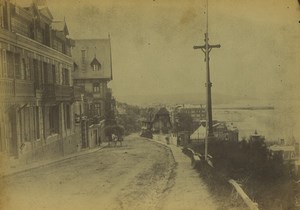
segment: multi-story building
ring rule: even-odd
[[[112,91],[107,85],[112,79],[112,66],[111,49],[110,38],[108,39],[91,39],[75,40],[75,48],[72,50],[74,62],[74,71],[72,74],[74,85],[82,87],[85,91],[85,106],[80,110],[79,106],[75,110],[75,115],[81,115],[82,133],[82,141],[84,147],[93,147],[99,144],[103,141],[105,141],[105,136],[103,130],[105,124],[114,119],[114,101],[112,97]]]
[[[0,0],[0,148],[1,154],[6,154],[22,160],[29,160],[33,158],[37,158],[61,155],[77,150],[78,140],[74,124],[73,110],[74,92],[72,85],[71,73],[73,68],[73,61],[71,57],[71,48],[73,41],[68,38],[68,29],[65,21],[53,21],[53,17],[47,6],[41,1],[35,1],[28,5],[17,5],[7,0]]]
[[[179,105],[173,106],[169,108],[170,112],[171,120],[173,125],[176,125],[178,116],[179,113],[183,113],[188,115],[192,118],[193,122],[193,129],[196,130],[201,124],[204,126],[205,126],[206,118],[206,109],[204,105],[187,105],[183,104],[185,105]]]
[[[193,122],[200,124],[200,123],[202,120],[206,120],[206,111],[205,106],[201,105],[199,106],[185,105],[181,107],[179,109],[181,113],[185,113],[191,116],[193,120]]]

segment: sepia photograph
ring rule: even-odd
[[[300,0],[80,0],[0,0],[0,210],[236,210],[300,210]]]

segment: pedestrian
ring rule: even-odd
[[[181,142],[181,137],[179,136],[177,136],[177,146],[180,146]]]

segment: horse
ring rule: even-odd
[[[119,141],[120,146],[122,146],[123,137],[121,136],[114,136],[113,141],[115,148],[117,145]]]

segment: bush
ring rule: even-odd
[[[208,147],[208,152],[213,158],[213,162],[215,171],[222,175],[225,180],[234,179],[243,183],[243,188],[251,198],[255,199],[263,209],[275,209],[277,204],[286,207],[285,209],[289,208],[291,204],[291,198],[293,198],[293,194],[292,190],[286,190],[292,186],[291,178],[289,174],[288,166],[284,164],[282,156],[280,155],[271,156],[263,140],[255,141],[243,141],[239,142],[223,141],[218,141],[210,141]],[[193,146],[194,151],[204,154],[204,144],[201,145]],[[276,205],[272,202],[272,201],[276,200]]]

